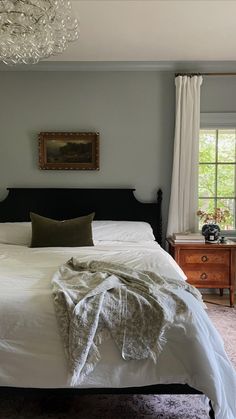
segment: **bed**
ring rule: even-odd
[[[212,325],[203,307],[190,293],[179,291],[195,318],[195,330],[186,324],[185,332],[180,328],[173,328],[167,332],[167,342],[154,368],[152,360],[123,362],[112,339],[101,347],[101,361],[83,383],[75,389],[71,389],[67,379],[67,364],[55,314],[51,293],[51,278],[58,267],[72,257],[77,257],[83,261],[97,260],[114,261],[136,269],[157,271],[160,276],[185,281],[185,275],[170,256],[162,248],[161,208],[162,192],[158,191],[156,203],[141,203],[134,197],[134,189],[72,189],[10,188],[7,198],[0,203],[0,222],[2,226],[16,227],[18,239],[13,241],[0,239],[0,382],[1,388],[40,389],[58,389],[58,391],[73,391],[91,393],[187,394],[205,394],[211,401],[209,414],[211,418],[222,419],[236,419],[236,374],[224,351],[222,340]],[[29,211],[57,220],[73,219],[95,211],[95,222],[101,222],[97,227],[97,234],[94,247],[75,247],[29,248]],[[140,231],[140,237],[129,235],[129,224],[125,225],[126,232],[125,239],[116,234],[123,222],[141,222],[152,227],[155,241]],[[113,220],[106,236],[107,220]],[[27,231],[28,237],[22,241],[22,230]]]

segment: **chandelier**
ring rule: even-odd
[[[0,60],[7,64],[34,64],[52,55],[56,55],[63,52],[68,46],[69,42],[76,40],[79,36],[78,27],[78,21],[73,16],[70,1],[64,0],[0,0]]]

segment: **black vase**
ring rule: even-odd
[[[205,237],[205,241],[209,243],[214,243],[218,242],[220,235],[220,229],[218,225],[213,223],[211,224],[204,224],[202,228],[202,233]]]

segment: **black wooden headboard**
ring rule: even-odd
[[[43,216],[60,220],[73,218],[93,212],[95,212],[95,220],[102,220],[142,221],[148,222],[152,227],[157,241],[161,244],[162,240],[162,222],[161,213],[162,191],[159,189],[157,193],[157,201],[152,203],[142,203],[137,200],[134,195],[135,189],[88,189],[66,188],[8,188],[9,192],[8,196],[0,204],[0,222],[30,221],[29,212],[31,211],[39,214]]]

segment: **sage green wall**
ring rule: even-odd
[[[236,76],[205,76],[203,79],[203,83],[201,89],[201,112],[236,112]]]
[[[1,95],[0,116],[0,185],[2,196],[6,186],[17,187],[134,187],[138,190],[136,194],[138,199],[145,201],[153,200],[158,187],[162,187],[164,194],[163,210],[164,226],[166,225],[170,189],[173,147],[175,90],[173,73],[128,71],[114,72],[24,72],[0,72]],[[100,171],[39,171],[38,166],[38,151],[37,134],[41,131],[78,131],[81,130],[100,131]]]

